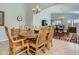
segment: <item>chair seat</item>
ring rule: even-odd
[[[18,46],[17,48],[16,46],[16,51],[22,49],[22,46]]]
[[[16,47],[16,51],[24,48],[24,47],[28,47],[28,45],[30,44],[26,43],[22,46],[18,46]]]
[[[25,42],[24,47],[28,47],[29,45],[30,44],[26,43]]]
[[[28,47],[29,45],[29,40],[25,39],[27,40],[24,40],[24,44],[23,47]]]
[[[28,45],[28,40],[25,40],[24,45],[21,44],[23,43],[17,43],[16,46],[16,50],[23,49],[23,48],[28,46],[29,44]]]
[[[73,35],[74,34],[70,33],[69,36],[66,36],[63,38],[70,41]]]
[[[30,46],[35,47],[33,48],[39,47],[43,45],[45,44],[43,43],[38,45],[37,46],[35,41],[30,41]]]

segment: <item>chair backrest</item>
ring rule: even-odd
[[[22,26],[19,27],[19,33],[24,33],[28,30],[27,26],[22,25]]]
[[[5,30],[7,35],[9,39],[9,41],[11,41],[12,43],[13,39],[13,38],[11,34],[11,28],[7,26],[5,26]]]
[[[35,30],[35,26],[32,26],[32,30]]]
[[[49,27],[47,26],[40,26],[40,30],[44,31],[46,33],[49,29]],[[40,32],[40,31],[39,30],[39,32]]]
[[[40,28],[38,26],[34,26],[30,29],[34,30],[38,30]]]
[[[37,44],[39,45],[45,42],[46,36],[46,32],[44,28],[46,27],[41,27],[41,30],[40,28],[39,32],[36,43]]]
[[[52,40],[54,33],[54,28],[52,27],[50,27],[48,38],[48,40]]]

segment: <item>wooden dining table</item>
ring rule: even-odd
[[[34,30],[23,30],[19,31],[17,28],[14,32],[13,30],[12,33],[13,38],[18,38],[17,37],[21,38],[24,37],[22,38],[31,39],[29,40],[34,39],[34,41],[36,37],[37,39],[38,34],[37,36],[37,32],[36,34]],[[17,40],[18,39],[16,39],[16,40]]]
[[[30,30],[31,31],[26,31],[22,33],[19,33],[19,36],[24,37],[26,37],[28,39],[33,39],[37,37],[36,33],[35,35],[34,32]]]

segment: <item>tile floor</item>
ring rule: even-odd
[[[53,47],[49,50],[46,49],[45,51],[47,52],[45,54],[41,52],[40,55],[79,55],[79,44],[73,43],[68,42],[66,41],[55,39],[53,41]],[[8,41],[4,41],[6,42],[0,42],[0,55],[8,55],[9,53]],[[25,53],[21,54],[24,55],[25,55]]]

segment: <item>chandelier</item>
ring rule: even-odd
[[[33,13],[36,14],[40,12],[41,10],[39,6],[36,6],[32,8]]]

